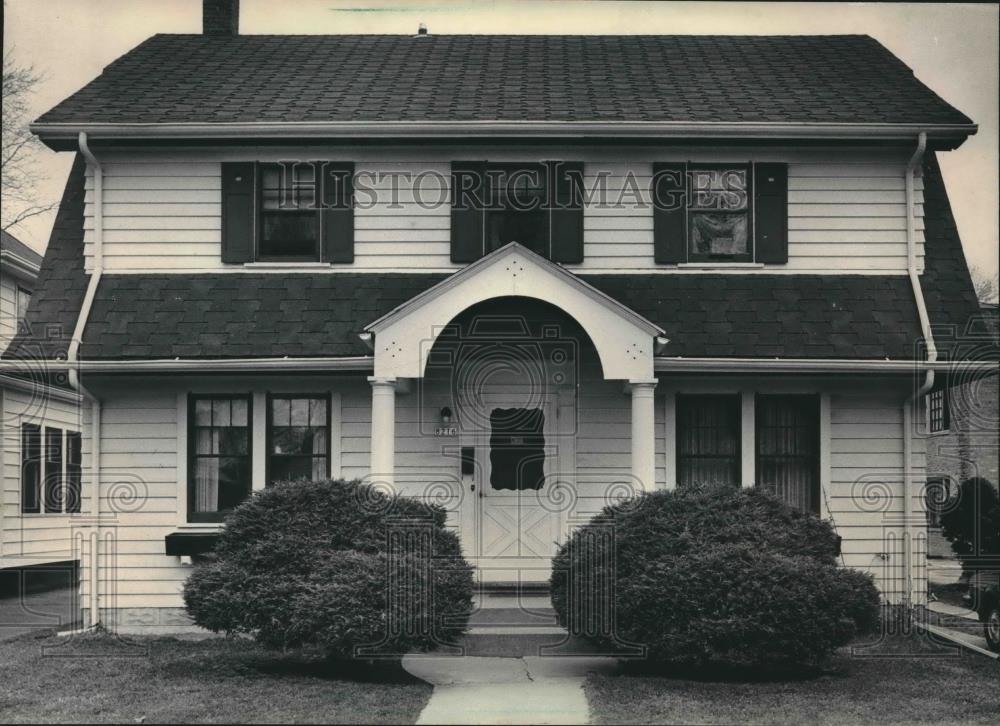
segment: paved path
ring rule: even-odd
[[[589,724],[589,709],[582,685],[588,672],[613,672],[617,667],[616,659],[601,657],[533,657],[511,658],[426,656],[414,655],[404,657],[403,666],[411,674],[432,684],[434,688],[431,698],[418,720],[417,724]]]
[[[61,588],[27,595],[15,595],[0,599],[0,642],[32,631],[47,629],[62,629],[76,622],[78,615],[73,609],[75,588]]]

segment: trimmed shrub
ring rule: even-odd
[[[451,642],[464,632],[471,609],[473,585],[471,568],[462,557],[457,536],[445,528],[445,511],[408,497],[389,497],[360,481],[286,482],[256,493],[230,515],[213,556],[195,569],[183,588],[186,607],[196,624],[215,632],[250,634],[260,642],[275,648],[317,646],[329,657],[353,657],[359,647],[390,654],[430,649],[443,642]]]
[[[718,665],[778,668],[819,664],[838,647],[878,626],[879,594],[870,575],[837,567],[836,535],[829,524],[816,517],[797,512],[761,490],[732,487],[687,487],[678,490],[654,492],[608,507],[568,539],[555,557],[552,581],[553,604],[561,620],[571,631],[610,649],[622,642],[645,645],[650,662],[699,666]],[[613,585],[614,611],[603,610],[606,601],[593,594],[607,592]],[[574,612],[580,602],[595,607],[602,617]]]

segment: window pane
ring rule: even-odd
[[[292,426],[307,426],[309,423],[309,399],[299,398],[291,399],[291,405],[290,422]]]
[[[230,410],[230,401],[226,399],[221,400],[217,399],[213,401],[213,419],[212,426],[219,427],[229,426],[231,422]]]
[[[63,506],[63,453],[62,449],[63,433],[61,429],[46,427],[45,431],[46,445],[45,484],[44,490],[45,502],[45,512],[61,513]]]
[[[217,453],[224,456],[239,455],[244,455],[248,453],[248,429],[232,427],[218,430],[217,434],[219,443]]]
[[[724,256],[743,255],[748,253],[748,222],[746,214],[691,213],[690,218],[690,231],[691,253],[695,255],[714,256]]]
[[[327,409],[326,401],[322,399],[312,399],[310,402],[310,417],[309,424],[312,426],[317,426],[321,427],[326,426],[327,420],[326,408]]]
[[[16,310],[17,319],[19,323],[25,320],[31,297],[31,293],[23,288],[17,287]]]
[[[315,458],[307,456],[282,456],[272,458],[270,478],[272,482],[297,480],[302,479],[309,479],[314,476]],[[320,479],[325,478],[325,459],[322,466],[322,473],[316,478]]]
[[[289,399],[276,398],[272,400],[272,414],[271,421],[273,426],[288,426],[290,423],[290,413],[291,405]]]
[[[195,464],[195,491],[194,512],[213,512],[218,511],[219,460],[215,458],[198,458]]]
[[[747,176],[747,168],[740,169],[695,169],[690,172],[691,194],[690,209],[695,210],[737,211],[748,209]]]
[[[231,401],[231,425],[240,427],[247,426],[248,422],[248,401],[239,399]]]
[[[40,426],[33,424],[22,424],[21,431],[22,472],[21,491],[21,512],[26,513],[36,513],[40,511],[41,433]]]
[[[195,403],[195,424],[198,426],[211,426],[212,422],[212,402],[209,400],[197,400]]]
[[[318,219],[317,214],[313,212],[265,212],[261,215],[262,223],[262,235],[260,245],[260,255],[267,257],[300,257],[311,258],[316,256]]]
[[[740,481],[739,439],[740,435],[740,401],[738,396],[728,395],[716,395],[694,396],[682,395],[677,397],[677,443],[678,483],[682,485],[691,484],[717,484],[738,486]]]
[[[771,492],[787,504],[803,511],[819,512],[819,472],[818,401],[815,396],[789,396],[758,396],[756,405],[757,413],[757,484]]]

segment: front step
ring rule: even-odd
[[[594,652],[587,644],[571,638],[566,630],[558,625],[557,616],[551,605],[548,584],[544,583],[484,583],[475,599],[476,609],[470,619],[468,632],[458,643],[466,656],[515,657],[540,656],[564,652],[568,648],[574,653],[589,653]]]

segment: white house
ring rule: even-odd
[[[82,509],[76,516],[85,620],[165,628],[186,626],[180,592],[192,559],[210,544],[228,509],[273,480],[301,477],[361,478],[445,505],[481,581],[545,580],[557,541],[605,504],[635,492],[705,481],[769,488],[791,504],[831,519],[842,539],[842,563],[874,573],[887,601],[920,603],[925,593],[923,536],[924,414],[920,401],[953,347],[935,346],[933,326],[961,326],[977,307],[935,155],[959,146],[977,127],[920,82],[904,64],[869,37],[528,36],[237,36],[233,2],[207,2],[205,35],[155,35],[107,67],[98,78],[39,118],[32,128],[48,147],[77,154],[45,265],[54,288],[41,287],[46,322],[75,332],[65,339],[22,337],[9,356],[38,350],[84,399]]]
[[[76,566],[69,518],[79,510],[80,456],[81,445],[79,395],[45,375],[44,361],[29,357],[25,348],[17,364],[0,372],[0,574],[0,595],[8,589],[40,587],[46,583],[61,584],[74,577]],[[42,263],[42,256],[7,232],[0,232],[0,352],[6,349],[20,331],[26,335],[25,321]],[[25,458],[21,452],[32,452]]]

